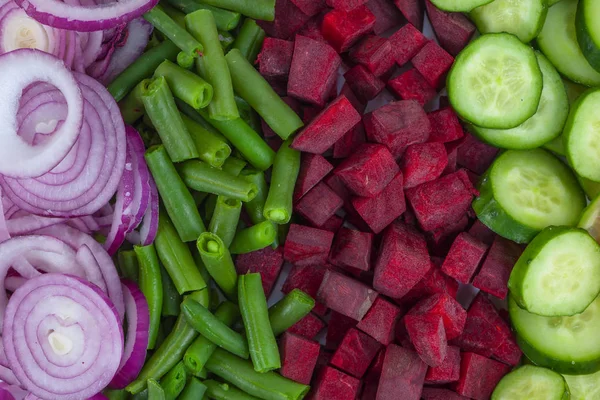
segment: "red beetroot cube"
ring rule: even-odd
[[[368,1],[366,0],[326,0],[327,5],[332,8],[339,9],[345,11],[350,11],[366,3]]]
[[[339,177],[349,189],[359,196],[372,197],[380,193],[399,171],[399,168],[390,152],[385,146],[377,144],[365,144],[360,146],[356,153],[341,163],[334,171],[335,175]]]
[[[321,370],[313,387],[309,399],[312,400],[336,400],[355,399],[358,395],[361,381],[330,366],[326,366]]]
[[[324,179],[324,182],[339,196],[344,200],[344,206],[347,210],[352,195],[350,191],[343,182],[341,178],[334,174],[332,174]]]
[[[317,294],[317,300],[333,310],[352,318],[358,321],[362,319],[368,311],[377,297],[378,293],[366,285],[356,280],[331,270],[327,270],[325,276]]]
[[[294,53],[288,79],[288,94],[300,100],[323,107],[327,101],[327,97],[336,83],[338,69],[341,63],[340,57],[332,47],[325,43],[320,42],[304,36],[297,35],[295,41]]]
[[[431,127],[429,120],[422,106],[416,100],[402,100],[392,102],[364,115],[363,120],[367,134],[367,136],[370,140],[387,146],[395,157],[401,157],[408,146],[412,144],[425,142],[428,140]]]
[[[478,220],[476,220],[469,230],[468,232],[471,236],[488,245],[491,246],[496,236],[496,234],[485,225]]]
[[[296,6],[298,8],[305,14],[309,16],[313,16],[325,10],[327,7],[325,0],[291,0]]]
[[[361,396],[361,400],[375,400],[382,370],[385,356],[385,349],[382,349],[377,355],[368,370],[363,381],[363,388]]]
[[[522,253],[522,248],[517,244],[501,237],[497,235],[479,272],[473,281],[474,286],[501,299],[505,299],[508,290],[507,287],[509,277],[514,265]]]
[[[285,332],[282,336],[279,344],[282,368],[281,366],[280,374],[287,378],[306,385],[310,384],[312,376],[320,351],[320,344],[304,337]]]
[[[294,264],[299,266],[316,265],[323,264],[327,259],[334,236],[332,232],[300,225],[291,224],[284,246],[284,259]]]
[[[409,311],[408,315],[436,315],[442,317],[447,339],[450,340],[459,336],[462,332],[464,328],[467,316],[467,312],[462,307],[454,298],[445,293],[437,293],[419,302]]]
[[[420,30],[424,29],[423,28],[424,17],[425,9],[424,4],[419,0],[394,0],[394,3],[408,21],[413,25]]]
[[[341,90],[340,95],[344,95],[351,103],[356,110],[360,113],[363,114],[366,107],[366,103],[363,103],[359,100],[350,87],[347,83],[344,83]]]
[[[472,277],[482,261],[487,250],[488,246],[467,233],[462,231],[456,238],[442,266],[442,271],[448,275],[464,283],[470,283]]]
[[[427,314],[419,315],[409,314],[404,317],[405,326],[411,341],[420,357],[428,366],[433,367],[441,365],[446,357],[447,349],[447,344],[443,321],[441,316],[432,314]]]
[[[297,33],[298,34],[312,39],[323,43],[327,43],[326,39],[322,35],[321,27],[324,16],[327,12],[322,12],[322,13],[315,15],[307,22],[304,25]]]
[[[329,322],[329,326],[327,331],[325,349],[337,349],[348,331],[356,326],[357,322],[355,319],[346,316],[335,311],[332,311]]]
[[[294,209],[303,217],[310,222],[313,226],[320,227],[340,209],[343,207],[343,200],[332,190],[324,183],[320,182],[303,197],[296,205]]]
[[[464,132],[457,116],[453,109],[448,107],[431,112],[428,115],[431,125],[431,133],[429,141],[446,143],[461,139],[464,135]]]
[[[454,58],[434,42],[430,40],[411,61],[413,65],[424,77],[431,86],[437,89],[442,88],[445,84],[445,78],[447,73],[454,62]]]
[[[436,367],[430,367],[427,372],[425,379],[425,382],[429,384],[445,384],[458,381],[460,374],[460,365],[461,359],[460,348],[453,346],[448,346],[446,357],[440,365]]]
[[[476,30],[475,26],[466,16],[461,13],[455,12],[449,13],[438,9],[428,0],[425,1],[428,15],[434,31],[442,47],[452,55],[455,56],[467,45]]]
[[[349,130],[362,120],[360,115],[345,96],[341,95],[331,103],[320,113],[297,135],[292,143],[291,147],[300,151],[318,154],[325,152]]]
[[[383,364],[376,400],[398,400],[400,393],[402,396],[402,400],[419,400],[422,392],[424,380],[426,374],[427,366],[421,359],[416,352],[393,344],[387,347]]]
[[[421,397],[424,400],[469,400],[469,398],[460,395],[450,390],[442,388],[424,387]]]
[[[374,99],[385,87],[385,83],[373,74],[364,66],[359,64],[347,71],[344,75],[345,80],[361,102],[367,102]]]
[[[413,68],[401,74],[387,83],[392,91],[403,100],[416,100],[419,104],[424,105],[433,99],[434,99],[437,94],[436,90],[430,86],[423,76],[415,69]]]
[[[295,99],[291,97],[286,96],[281,99],[295,112],[300,116],[302,115],[302,108],[299,102]],[[261,119],[261,125],[264,138],[278,138],[280,139],[278,135],[273,131],[265,121]],[[286,78],[287,80],[287,75]]]
[[[333,234],[337,233],[343,224],[344,220],[340,217],[336,215],[334,215],[328,219],[324,224],[320,226],[320,229],[326,230],[335,233]]]
[[[269,247],[249,253],[237,255],[235,264],[238,274],[257,273],[261,273],[262,282],[266,297],[269,296],[276,281],[280,274],[283,263],[283,256],[281,251]]]
[[[384,345],[388,345],[393,341],[396,324],[402,313],[402,310],[397,306],[385,300],[381,297],[378,297],[363,319],[358,323],[357,328],[368,334],[375,339]]]
[[[447,293],[451,298],[456,298],[458,287],[458,283],[453,279],[443,274],[439,268],[435,266],[432,266],[425,276],[401,299],[402,303],[410,304],[424,297],[432,295],[436,293]]]
[[[298,265],[292,267],[285,282],[283,283],[282,292],[286,294],[294,289],[298,289],[303,291],[312,297],[315,298],[324,276],[325,272],[325,268],[313,266],[296,266]],[[317,302],[313,311],[318,314],[324,314],[326,311],[326,307],[322,304]]]
[[[469,223],[469,218],[467,214],[465,214],[458,220],[435,230],[427,233],[428,244],[432,255],[436,255],[443,258],[449,251],[452,244],[458,235],[464,231],[465,231]]]
[[[382,345],[370,336],[356,329],[352,328],[346,334],[340,345],[335,352],[330,362],[334,366],[347,373],[358,378],[362,378],[372,361],[380,350]]]
[[[287,332],[307,338],[313,340],[321,331],[325,327],[325,323],[313,313],[310,313],[307,315],[291,327],[289,328]]]
[[[295,188],[294,197],[295,202],[303,196],[323,179],[327,174],[333,170],[333,166],[322,156],[308,153],[303,153],[302,155],[300,172],[299,172]]]
[[[398,222],[394,222],[385,230],[382,241],[381,250],[375,265],[375,274],[373,282],[374,288],[383,294],[393,298],[401,298],[425,276],[431,265],[425,240],[422,235],[415,230]]]
[[[432,181],[440,177],[447,165],[447,154],[444,145],[440,143],[420,143],[411,145],[407,148],[403,158],[400,163],[400,167],[403,173],[405,181],[404,184],[405,188],[410,188],[426,182]]]
[[[464,142],[459,146],[457,158],[458,164],[481,176],[489,167],[495,158],[499,150],[498,149],[480,141],[472,135],[467,134]]]
[[[362,232],[344,227],[339,230],[335,236],[329,257],[329,262],[334,265],[343,268],[350,267],[366,271],[370,269],[371,265],[371,252],[374,236],[372,233]]]
[[[290,0],[276,0],[275,7],[275,16],[274,21],[270,22],[264,21],[257,21],[258,24],[264,29],[268,36],[283,39],[287,39],[292,38],[296,31],[302,27],[311,17],[305,14]]]
[[[422,228],[427,231],[432,231],[462,218],[469,208],[476,192],[467,174],[463,169],[456,172],[445,176],[434,181],[424,183],[406,191],[407,199],[413,210]]]
[[[340,9],[335,9],[327,13],[324,18],[322,26],[322,33],[325,38],[338,53],[344,52],[348,49],[365,34],[371,31],[375,23],[375,16],[364,4],[349,11],[345,11]]]
[[[366,37],[351,50],[349,54],[351,60],[357,63],[364,65],[370,72],[376,76],[380,76],[387,72],[395,63],[394,54],[392,51],[392,44],[386,39],[378,36],[370,35]]]
[[[486,358],[474,353],[464,353],[462,356],[460,378],[455,387],[458,394],[477,400],[488,400],[500,379],[510,371],[511,367],[496,361]]]
[[[443,173],[443,175],[451,174],[452,173],[456,172],[457,168],[457,149],[452,149],[454,150],[447,151],[447,155],[448,163]]]
[[[352,199],[352,205],[356,211],[374,233],[378,234],[397,218],[401,216],[406,209],[404,194],[403,176],[400,171],[389,184],[377,195],[371,198],[365,197],[356,197]]]
[[[259,63],[259,70],[261,74],[266,77],[287,79],[291,65],[294,48],[294,43],[290,41],[273,38],[265,38],[261,52],[258,57]]]
[[[366,142],[366,136],[364,126],[361,121],[343,135],[333,146],[333,158],[347,158],[357,150],[360,146]]]
[[[428,39],[414,26],[410,23],[405,25],[390,37],[389,40],[391,42],[395,60],[398,65],[402,66],[408,62],[419,53],[420,50],[428,43]]]
[[[379,35],[387,31],[392,28],[400,25],[403,19],[401,14],[397,8],[388,0],[371,0],[366,3],[366,5],[376,17],[376,21],[372,31],[377,35]]]

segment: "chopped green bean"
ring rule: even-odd
[[[176,59],[178,65],[182,68],[186,70],[190,70],[194,67],[195,58],[184,52],[179,52]]]
[[[263,211],[268,192],[268,186],[264,176],[264,172],[256,170],[252,168],[247,168],[242,171],[240,175],[243,178],[255,184],[258,189],[256,196],[248,202],[242,203],[252,223],[256,224],[265,220],[263,213]]]
[[[164,267],[160,269],[161,271],[163,290],[163,296],[162,315],[163,317],[170,316],[178,316],[180,309],[180,305],[182,298],[168,273]]]
[[[275,0],[198,0],[202,3],[221,8],[237,12],[248,17],[260,20],[269,21],[273,21],[275,17]]]
[[[238,49],[251,64],[255,64],[258,54],[260,53],[266,34],[264,30],[253,19],[247,18],[244,22],[233,45],[233,49]]]
[[[223,48],[224,52],[228,50],[233,44],[235,40],[235,37],[230,33],[226,31],[219,30],[218,33],[218,37],[222,48]]]
[[[199,159],[216,168],[221,168],[230,155],[231,153],[231,148],[224,139],[220,135],[216,135],[188,117],[182,114],[182,118],[195,144],[199,154]]]
[[[241,19],[241,14],[220,8],[207,5],[201,4],[195,0],[166,0],[169,4],[187,14],[203,9],[208,10],[212,12],[218,29],[222,31],[229,31],[235,29],[238,25]]]
[[[147,349],[153,349],[155,345],[159,326],[163,301],[163,293],[160,266],[154,245],[148,246],[134,246],[134,250],[138,260],[140,272],[140,288],[144,295],[147,301],[150,315],[150,321],[148,331],[149,337]]]
[[[197,247],[206,268],[213,279],[229,299],[235,300],[237,291],[237,274],[235,267],[228,249],[224,244],[220,237],[212,233],[204,232],[199,237],[197,243]]]
[[[209,226],[208,230],[221,238],[225,246],[229,247],[235,236],[237,226],[241,212],[242,202],[239,200],[228,198],[224,196],[218,196],[217,198],[216,205]]]
[[[147,384],[148,396],[148,400],[166,400],[166,398],[164,390],[161,386],[156,380],[152,379],[148,379]]]
[[[230,156],[223,165],[222,168],[224,171],[234,176],[238,176],[248,163],[246,161],[234,156]]]
[[[211,281],[211,277],[206,268],[198,250],[197,247],[196,243],[189,243],[188,246],[200,273],[207,284]]]
[[[187,384],[184,389],[179,398],[179,400],[202,400],[207,389],[207,388],[201,381],[194,377],[192,377]]]
[[[173,400],[177,399],[185,387],[187,379],[187,372],[184,365],[182,361],[180,361],[159,381],[164,390],[166,400]]]
[[[202,44],[180,25],[172,19],[169,16],[159,4],[144,14],[144,18],[169,39],[180,49],[194,57],[196,57],[202,53],[204,49]]]
[[[189,118],[203,127],[229,144],[228,140],[214,127],[201,116],[197,111],[197,110],[185,103],[178,99],[175,99],[176,103],[182,114],[186,115]]]
[[[265,218],[277,224],[284,224],[289,222],[292,216],[293,204],[293,194],[300,167],[300,152],[289,147],[292,139],[288,139],[282,144],[275,157],[271,178],[271,182],[267,198],[263,212]]]
[[[240,118],[244,120],[252,129],[258,133],[262,133],[262,128],[261,121],[259,116],[253,108],[241,97],[236,95],[235,100],[240,114]]]
[[[209,399],[220,400],[259,400],[258,398],[248,394],[228,384],[224,383],[220,383],[216,381],[212,380],[205,380],[204,383],[207,389],[206,393]]]
[[[213,90],[212,86],[197,75],[192,72],[182,68],[166,59],[155,71],[155,76],[163,76],[166,80],[168,85],[174,96],[180,99],[195,108],[204,108],[211,102],[213,95]]]
[[[134,123],[143,116],[145,111],[144,106],[142,99],[142,92],[144,88],[144,80],[140,84],[136,85],[133,89],[123,100],[119,102],[119,108],[121,112],[124,122],[128,124],[132,124]]]
[[[166,2],[161,2],[159,6],[163,8],[162,9],[172,20],[185,29],[185,13],[177,9]]]
[[[275,336],[278,336],[284,332],[303,318],[308,315],[315,305],[315,300],[310,296],[304,292],[298,289],[294,289],[269,309],[269,318],[271,327]]]
[[[121,250],[118,254],[118,264],[120,272],[122,277],[137,283],[139,280],[139,266],[136,254],[133,250]]]
[[[270,221],[264,221],[250,227],[237,231],[237,232],[230,246],[230,250],[231,254],[243,254],[248,253],[262,249],[272,244],[275,240],[277,236],[277,226]]]
[[[123,389],[119,390],[114,390],[108,389],[110,390],[106,390],[102,393],[110,400],[125,400],[128,398],[129,394],[126,390]]]

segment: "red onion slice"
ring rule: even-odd
[[[132,231],[125,236],[130,243],[145,246],[152,244],[156,236],[158,227],[159,211],[160,200],[157,188],[155,182],[150,175],[150,203],[145,212],[139,231]]]
[[[7,225],[7,222],[5,217],[4,208],[4,202],[0,200],[0,243],[1,243],[9,239],[10,239],[9,229]],[[0,198],[2,194],[0,190]]]
[[[9,393],[12,397],[13,399],[18,400],[22,400],[26,397],[27,393],[27,392],[17,386],[6,384],[8,383],[2,382],[0,384],[0,388],[5,391]],[[8,400],[11,397],[7,397]]]
[[[20,383],[18,379],[15,375],[10,368],[3,366],[0,365],[0,380],[10,385],[15,385],[19,387]]]
[[[112,303],[100,289],[74,276],[58,274],[46,274],[30,280],[13,294],[6,309],[2,340],[12,370],[25,389],[41,398],[61,400],[74,400],[88,398],[98,393],[108,385],[118,369],[123,351],[123,333],[117,312]]]

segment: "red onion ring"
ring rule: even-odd
[[[27,282],[13,294],[6,308],[2,340],[12,370],[25,389],[41,398],[61,400],[73,400],[91,397],[106,387],[117,371],[123,351],[123,333],[117,312],[112,303],[100,289],[74,276],[58,274],[44,274]]]
[[[17,386],[6,384],[8,383],[2,382],[0,384],[0,388],[5,391],[9,393],[12,397],[13,399],[18,400],[22,400],[26,397],[27,393],[27,392]],[[10,397],[6,397],[6,399],[10,399]],[[0,399],[4,399],[1,396]]]
[[[7,222],[5,217],[4,208],[4,201],[0,201],[0,243],[1,243],[9,239],[10,239],[9,228],[8,229]],[[0,192],[0,197],[1,195],[1,190]]]

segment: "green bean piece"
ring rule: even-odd
[[[277,153],[274,162],[271,178],[270,186],[263,213],[265,218],[277,224],[285,224],[289,222],[291,218],[293,209],[293,194],[300,167],[300,152],[289,147],[291,143],[292,139],[290,138],[283,143]]]
[[[206,268],[195,243],[189,243],[188,246],[196,264],[200,273],[207,284],[211,281],[211,277]]]
[[[272,244],[276,240],[278,231],[277,225],[270,221],[264,221],[244,229],[238,230],[230,246],[229,247],[231,254],[243,254],[248,253],[262,249]]]
[[[166,400],[165,391],[157,381],[153,379],[148,379],[147,384],[148,396],[148,400]]]
[[[276,340],[270,325],[267,302],[264,292],[260,273],[249,273],[238,277],[238,299],[242,318],[247,338],[252,362],[256,371],[262,373],[281,368],[281,363],[279,351]]]
[[[178,99],[175,99],[176,103],[182,114],[183,114],[215,135],[221,138],[221,139],[229,144],[228,140],[214,127],[208,122],[192,107]]]
[[[114,390],[108,389],[103,392],[104,395],[110,400],[125,400],[128,398],[129,394],[126,390],[122,389],[118,390]]]
[[[180,238],[166,213],[159,213],[159,223],[155,243],[158,254],[161,260],[179,293],[180,294],[197,291],[206,288],[207,285],[199,271],[194,261],[188,246]]]
[[[152,355],[146,362],[136,380],[127,386],[126,389],[129,393],[136,394],[142,392],[146,387],[146,380],[151,378],[158,380],[162,378],[167,372],[181,360],[185,351],[197,336],[197,331],[187,324],[186,318],[180,314],[174,327],[163,343]],[[204,305],[208,305],[209,298],[208,289],[203,289],[186,296]]]
[[[167,59],[175,62],[179,49],[172,41],[166,40],[157,46],[147,51],[140,56],[108,85],[108,90],[113,97],[118,102],[124,99],[127,94],[137,85],[143,80],[151,76],[160,63]]]
[[[240,114],[240,118],[244,120],[252,129],[258,133],[262,133],[262,128],[261,121],[259,116],[249,104],[242,98],[236,95],[235,100]]]
[[[269,21],[273,21],[275,17],[275,0],[198,0],[202,3],[217,7],[218,7],[237,12],[248,17],[260,20]]]
[[[128,124],[133,124],[143,116],[145,112],[144,105],[142,99],[142,90],[144,89],[144,85],[143,80],[140,84],[136,85],[133,89],[124,99],[119,102],[119,108],[121,112],[124,122]]]
[[[180,309],[180,304],[182,300],[181,296],[178,291],[171,278],[164,267],[161,270],[161,274],[163,286],[163,296],[162,315],[163,317],[174,316],[178,316]]]
[[[220,44],[218,33],[214,18],[211,12],[207,10],[199,10],[187,15],[186,18],[186,25],[191,34],[203,44],[204,48],[203,56],[196,61],[196,66],[199,73],[205,79],[212,84],[214,90],[213,99],[207,108],[211,119],[222,120],[229,120],[239,118],[239,113],[234,98],[233,90],[229,70],[224,55],[223,49]]]
[[[224,52],[228,50],[233,44],[235,40],[235,37],[230,33],[226,31],[219,30],[218,33],[219,40]]]
[[[173,162],[179,162],[199,157],[194,143],[182,120],[175,103],[170,89],[165,78],[160,76],[147,81],[142,91],[142,99],[146,112],[154,127],[157,131],[170,157]]]
[[[220,383],[216,381],[212,380],[206,380],[204,382],[206,389],[207,387],[206,393],[209,399],[220,400],[259,400],[258,398],[250,395],[228,384],[224,383]]]
[[[139,280],[139,266],[136,254],[133,250],[122,250],[118,252],[118,264],[120,272],[122,277],[137,283]]]
[[[157,348],[161,346],[163,342],[167,335],[164,325],[162,320],[157,331],[156,341],[154,347],[155,348]]]
[[[198,113],[209,123],[226,137],[229,142],[238,150],[249,163],[257,169],[263,171],[271,167],[274,161],[275,153],[256,131],[253,130],[245,121],[240,118],[228,121],[217,121],[209,118],[208,113],[204,110],[198,110]]]
[[[182,68],[186,70],[190,70],[194,67],[195,58],[184,52],[179,52],[176,59],[178,65]]]
[[[266,34],[264,30],[253,19],[247,18],[244,22],[233,45],[233,49],[238,49],[251,64],[255,64],[258,54],[260,53]]]
[[[256,196],[248,202],[242,203],[252,223],[256,224],[265,220],[263,213],[263,211],[268,192],[268,186],[263,172],[252,168],[246,168],[241,172],[240,176],[245,179],[255,184],[258,189]]]
[[[209,194],[205,192],[201,192],[193,191],[192,194],[194,201],[198,208],[205,200],[206,200],[209,195]]]
[[[159,4],[144,14],[144,18],[169,39],[180,49],[194,57],[198,57],[203,52],[204,48],[202,44],[187,31],[170,17]]]
[[[234,176],[238,176],[248,163],[244,160],[237,157],[230,156],[225,162],[222,167],[223,171],[224,171]]]
[[[278,336],[284,332],[303,318],[308,315],[315,305],[315,300],[310,296],[304,292],[298,289],[293,289],[284,297],[271,307],[269,309],[269,318],[271,327],[275,336]]]
[[[179,400],[203,400],[207,388],[201,381],[194,377],[192,377],[187,384],[184,389],[179,398]]]
[[[166,151],[164,146],[160,145],[152,147],[146,151],[145,159],[151,172],[156,184],[165,209],[174,225],[181,239],[186,242],[194,240],[206,229],[190,192],[178,174]]]
[[[166,2],[160,2],[160,7],[161,5],[162,9],[172,20],[185,29],[185,13],[177,9]]]
[[[284,102],[278,94],[273,90],[271,86],[260,74],[253,65],[249,63],[242,53],[238,49],[233,49],[225,56],[231,75],[232,82],[235,92],[241,96],[260,115],[276,134],[285,140],[303,126],[303,122],[293,109]]]
[[[180,99],[195,108],[204,108],[211,102],[213,95],[213,90],[212,86],[197,75],[192,72],[182,68],[166,59],[155,71],[155,76],[163,76],[166,80],[168,85],[174,96]]]
[[[187,381],[187,372],[184,365],[182,361],[179,361],[160,381],[161,386],[164,390],[165,396],[165,400],[174,400],[178,398],[178,397],[184,389]]]
[[[206,192],[218,195],[222,195],[243,201],[249,201],[256,195],[257,189],[255,185],[241,178],[232,175],[222,170],[213,167],[203,162],[194,160],[179,164],[177,168],[181,177],[186,185],[190,188],[197,191]]]
[[[215,195],[210,195],[204,205],[204,214],[207,219],[212,219],[216,206],[217,196]]]
[[[197,243],[197,247],[203,262],[207,270],[216,283],[230,300],[235,300],[237,292],[237,273],[228,248],[226,247],[220,237],[212,233],[204,232],[199,237]]]
[[[193,300],[187,299],[181,305],[181,311],[187,319],[189,325],[193,327],[204,337],[224,349],[243,358],[249,358],[249,353],[248,344],[245,339],[240,333],[236,332],[223,323],[210,312],[209,310]]]
[[[225,197],[226,196],[218,196],[217,198],[216,205],[209,226],[208,230],[221,238],[225,246],[229,247],[235,236],[237,226],[241,212],[242,202],[238,200]]]
[[[195,144],[199,154],[199,159],[216,168],[221,168],[230,155],[231,153],[231,148],[224,139],[220,135],[216,135],[188,117],[182,114],[182,118]]]
[[[229,31],[235,29],[238,25],[241,19],[241,14],[220,8],[202,4],[195,0],[166,0],[169,4],[187,14],[203,9],[211,11],[214,17],[218,29],[222,31]]]
[[[161,313],[163,301],[163,294],[162,281],[159,262],[154,245],[146,246],[134,246],[135,253],[138,259],[140,274],[140,288],[146,298],[148,305],[150,317],[150,321],[148,330],[149,336],[148,345],[147,349],[153,349],[155,345],[160,323]]]
[[[309,386],[303,385],[288,379],[272,371],[261,373],[255,371],[251,362],[238,357],[224,350],[217,348],[209,360],[206,365],[207,370],[239,388],[249,394],[264,400],[300,400],[306,395],[310,388]]]

